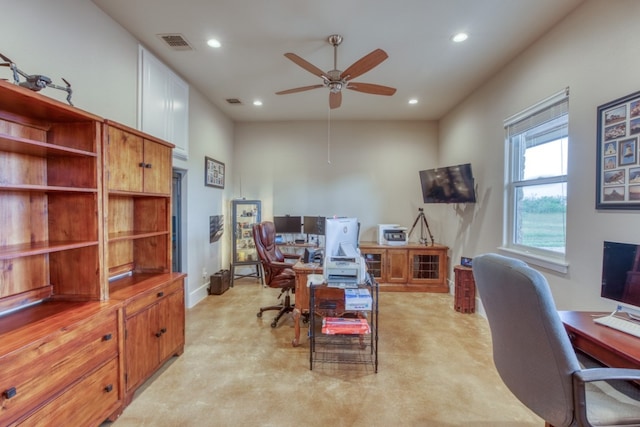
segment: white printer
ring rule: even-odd
[[[408,241],[407,228],[401,226],[397,224],[378,224],[378,244],[380,245],[399,246],[406,245]]]
[[[337,256],[326,256],[323,268],[324,272],[325,282],[331,287],[355,287],[364,280],[366,269],[365,263],[359,251],[349,244],[340,244],[341,254]]]

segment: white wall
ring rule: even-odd
[[[71,83],[74,91],[72,101],[79,108],[132,127],[137,127],[137,67],[138,41],[88,0],[3,0],[0,7],[2,19],[0,27],[0,52],[11,59],[26,73],[48,75],[56,84],[63,84],[60,78],[64,77]],[[209,274],[229,265],[229,230],[226,226],[223,239],[215,244],[209,245],[209,215],[224,214],[228,218],[227,195],[233,193],[232,181],[227,182],[225,191],[204,186],[204,155],[210,156],[226,163],[228,169],[232,171],[233,123],[191,87],[190,94],[190,155],[188,161],[174,161],[174,166],[186,172],[183,188],[186,199],[184,210],[184,234],[187,238],[182,269],[187,273],[187,306],[193,306],[207,294],[203,283],[201,270],[206,269]],[[64,101],[66,92],[46,88],[40,93]],[[8,68],[0,67],[0,78],[12,79]]]
[[[640,217],[637,212],[595,211],[596,106],[638,90],[637,75],[638,54],[637,18],[640,14],[640,2],[633,0],[598,1],[588,0],[559,25],[524,52],[440,121],[439,126],[433,122],[331,122],[331,164],[327,164],[327,122],[238,123],[234,125],[192,88],[190,92],[190,160],[174,162],[176,167],[186,170],[186,257],[188,306],[196,304],[205,294],[201,273],[204,267],[210,274],[230,264],[229,200],[233,197],[257,198],[264,201],[264,214],[355,215],[362,219],[364,239],[373,240],[373,227],[380,222],[396,222],[410,227],[417,214],[417,208],[423,206],[436,240],[451,247],[451,265],[462,255],[469,256],[496,250],[502,239],[502,203],[504,156],[503,119],[567,86],[571,87],[567,251],[570,268],[566,276],[545,271],[560,309],[610,309],[612,304],[599,298],[602,240],[639,241]],[[72,82],[75,103],[78,107],[133,127],[136,123],[137,61],[137,41],[88,0],[3,0],[0,30],[1,52],[15,61],[25,72],[46,74],[59,83],[61,76]],[[474,205],[446,206],[422,205],[417,172],[422,169],[471,161],[479,188],[479,202]],[[224,191],[204,186],[204,155],[226,162],[228,175]],[[223,213],[227,222],[222,241],[208,245],[208,216]],[[64,100],[65,93],[46,88],[42,94]],[[7,68],[0,69],[0,78],[11,78]]]
[[[361,240],[376,240],[375,227],[377,223],[396,223],[410,227],[418,213],[418,208],[423,206],[418,171],[437,165],[437,126],[435,122],[419,121],[332,121],[329,134],[327,121],[270,122],[237,123],[235,135],[235,169],[233,177],[237,191],[233,196],[263,200],[263,219],[269,219],[276,215],[357,216],[361,223]],[[412,240],[419,238],[419,227],[412,235]]]
[[[640,242],[640,214],[636,212],[595,211],[596,135],[597,106],[639,90],[637,18],[640,14],[640,2],[633,0],[600,1],[588,0],[555,28],[523,53],[440,121],[440,164],[455,163],[472,159],[474,172],[479,188],[479,202],[462,214],[442,216],[446,224],[446,243],[454,247],[452,259],[496,250],[502,241],[503,192],[504,184],[504,119],[566,87],[570,87],[567,243],[567,256],[570,266],[567,276],[545,271],[559,309],[613,309],[614,304],[599,297],[603,240]]]

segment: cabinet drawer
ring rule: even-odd
[[[51,426],[54,419],[56,425],[65,426],[99,426],[117,406],[120,399],[118,395],[118,358],[116,357],[105,364],[99,369],[76,384],[61,395],[47,404],[19,425],[24,426]]]
[[[25,415],[29,411],[59,393],[75,381],[106,361],[116,356],[118,352],[118,323],[116,310],[105,310],[87,319],[69,326],[59,328],[56,332],[37,340],[18,350],[0,357],[0,425],[6,425]]]
[[[139,295],[126,305],[126,316],[129,317],[135,314],[158,301],[178,291],[181,291],[183,287],[183,280],[176,280],[154,288]]]

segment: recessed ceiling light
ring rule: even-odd
[[[263,105],[262,101],[258,100],[255,100],[253,103],[254,106],[261,106]]]
[[[456,34],[452,37],[452,41],[456,42],[457,43],[462,42],[468,39],[468,34],[463,32],[461,32]]]
[[[210,47],[217,48],[221,47],[221,42],[216,39],[209,39],[207,42],[207,43]]]
[[[411,99],[407,102],[412,105],[414,104],[417,104],[418,102],[418,100],[416,99]]]

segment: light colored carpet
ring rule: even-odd
[[[141,426],[333,426],[411,426],[542,427],[545,423],[516,400],[499,379],[491,358],[490,332],[486,320],[477,314],[460,314],[453,309],[453,296],[445,294],[411,293],[381,293],[379,321],[379,371],[375,374],[368,365],[319,365],[309,370],[309,347],[304,328],[301,347],[292,348],[293,320],[287,314],[275,330],[269,326],[276,312],[265,312],[261,320],[256,317],[257,308],[274,303],[278,291],[263,287],[251,279],[243,279],[221,296],[212,295],[187,312],[185,353],[172,359],[138,391],[133,401],[112,427]]]

